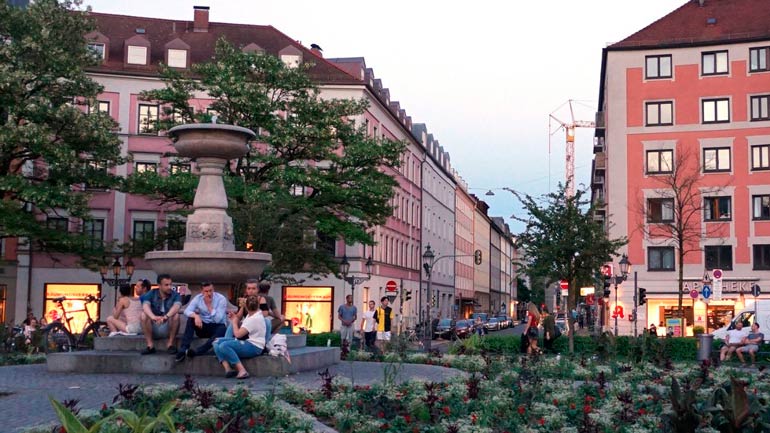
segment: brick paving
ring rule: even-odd
[[[86,409],[99,409],[103,403],[110,404],[119,384],[156,384],[163,383],[182,384],[184,376],[170,375],[98,374],[99,375],[49,373],[44,364],[39,365],[11,366],[0,367],[0,421],[0,433],[20,433],[26,427],[47,423],[57,420],[48,399],[49,395],[59,401],[66,399],[80,399],[79,407]],[[387,364],[360,362],[342,362],[328,369],[334,374],[352,379],[357,384],[365,385],[381,382],[384,376],[383,370]],[[465,374],[458,370],[436,366],[412,364],[402,364],[397,380],[422,379],[430,381],[442,381],[454,376]],[[321,386],[317,371],[309,371],[290,376],[282,379],[310,388],[315,388]],[[241,383],[247,386],[254,392],[265,392],[271,390],[277,383],[277,378],[253,378]],[[220,377],[201,377],[195,379],[201,384],[210,384],[233,387],[240,382]]]

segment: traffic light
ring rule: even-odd
[[[411,300],[412,296],[412,291],[410,290],[404,290],[401,292],[405,294],[404,298],[404,302]]]
[[[638,305],[642,305],[646,303],[646,288],[640,287],[638,289]]]
[[[482,251],[480,250],[475,250],[474,255],[474,263],[477,265],[481,265],[482,263]]]
[[[610,290],[611,282],[610,277],[606,276],[605,276],[603,280],[604,289],[603,293],[603,297],[605,298],[609,298],[611,293],[611,288]]]
[[[431,302],[431,306],[434,307],[436,306],[436,295],[433,295],[432,298]]]

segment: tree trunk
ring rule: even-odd
[[[683,275],[684,255],[683,242],[680,241],[679,249],[678,254],[678,313],[680,321],[684,317],[683,310]],[[681,323],[680,329],[685,330],[683,325],[685,324]]]
[[[567,305],[567,308],[565,312],[565,317],[567,321],[568,325],[569,349],[569,354],[574,354],[574,321],[572,316],[571,311],[576,308],[577,294],[577,285],[574,278],[572,278],[568,281],[569,285]]]

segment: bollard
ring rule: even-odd
[[[713,344],[713,340],[714,336],[710,334],[704,334],[699,334],[697,338],[697,360],[702,361],[710,359]]]

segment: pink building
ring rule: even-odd
[[[696,179],[688,198],[695,217],[690,225],[696,235],[688,239],[683,271],[685,283],[684,304],[688,335],[695,324],[710,331],[723,325],[751,299],[751,286],[758,283],[766,293],[770,278],[770,90],[770,4],[764,0],[689,1],[666,16],[603,51],[598,124],[606,128],[597,130],[592,184],[594,201],[605,204],[595,216],[607,222],[611,237],[629,236],[626,252],[633,267],[629,279],[620,286],[616,305],[613,292],[609,302],[610,312],[618,305],[626,312],[619,324],[620,333],[631,334],[633,323],[626,319],[633,307],[634,275],[638,277],[638,286],[647,289],[647,303],[638,307],[639,329],[674,318],[678,302],[678,279],[677,246],[664,226],[687,217],[675,212],[677,199],[669,180],[676,174]],[[709,277],[712,294],[721,287],[721,296],[703,297],[704,273]],[[715,269],[722,270],[722,281],[716,280]]]

